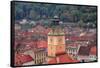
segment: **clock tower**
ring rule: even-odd
[[[59,23],[59,19],[56,15],[52,20],[51,27],[52,25],[51,30],[48,34],[48,57],[56,57],[58,55],[66,53],[65,52],[65,34],[62,28],[60,27]]]

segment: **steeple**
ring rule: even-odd
[[[47,34],[50,35],[65,35],[64,32],[59,23],[60,22],[60,18],[58,16],[54,16],[54,18],[50,20],[52,21],[51,24],[51,28],[52,30]]]
[[[60,18],[57,16],[53,16],[55,17],[51,19],[52,23],[51,21],[51,27],[54,28],[54,27],[59,26]]]

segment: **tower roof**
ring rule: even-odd
[[[51,26],[58,26],[59,24],[59,22],[60,20],[58,16],[54,16],[51,20],[52,21]]]

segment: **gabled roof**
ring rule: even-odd
[[[89,55],[90,50],[90,46],[81,46],[79,50],[78,55],[87,56]]]

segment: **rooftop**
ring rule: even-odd
[[[48,63],[50,64],[63,63],[69,63],[80,62],[78,60],[74,60],[69,56],[66,54],[62,54],[64,55],[60,55],[56,57],[51,59]]]
[[[19,63],[20,61],[20,64],[26,63],[32,61],[33,59],[30,55],[20,54],[15,54],[15,63]]]

